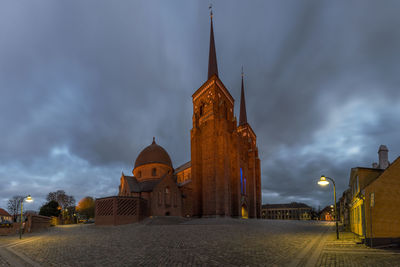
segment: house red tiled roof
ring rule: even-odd
[[[0,209],[0,216],[11,216],[7,211],[1,208]]]

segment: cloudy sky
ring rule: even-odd
[[[32,194],[36,201],[27,209],[38,209],[48,192],[63,189],[78,200],[86,195],[101,197],[117,194],[121,172],[130,173],[138,153],[152,141],[152,137],[168,151],[175,167],[190,160],[190,130],[192,126],[192,110],[191,95],[206,81],[209,40],[209,14],[207,1],[49,1],[1,1],[0,7],[0,207],[5,208],[7,200],[14,195]],[[332,188],[319,188],[316,183],[321,173],[336,179],[338,194],[347,188],[351,167],[368,166],[377,161],[378,145],[385,144],[389,149],[389,161],[400,156],[400,89],[400,29],[400,1],[296,1],[230,1],[214,0],[214,26],[219,76],[236,100],[235,111],[238,117],[241,66],[244,66],[248,120],[256,134],[261,159],[263,203],[281,203],[299,201],[318,207],[333,203]]]

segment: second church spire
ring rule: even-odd
[[[245,101],[244,88],[244,77],[243,68],[242,66],[242,70],[241,91],[240,110],[240,114],[239,125],[242,125],[247,124],[247,117]]]

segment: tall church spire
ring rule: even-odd
[[[218,76],[218,71],[217,62],[215,45],[213,29],[213,18],[212,7],[210,4],[210,20],[211,24],[210,35],[210,41],[209,56],[208,75],[208,79],[214,74]]]
[[[242,71],[241,78],[242,76],[241,85],[241,95],[240,110],[240,114],[239,125],[242,125],[247,124],[247,120],[246,107],[245,103],[244,86],[244,77],[243,68],[242,66]]]

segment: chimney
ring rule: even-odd
[[[381,145],[379,148],[378,154],[379,156],[379,166],[377,166],[381,169],[385,169],[389,166],[388,155],[388,149],[385,145]]]

